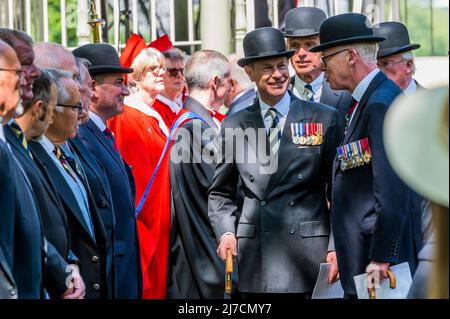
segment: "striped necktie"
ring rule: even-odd
[[[10,125],[10,127],[13,131],[14,133],[21,143],[21,144],[23,147],[27,152],[31,158],[32,160],[33,158],[33,157],[28,146],[28,144],[25,136],[22,131],[22,130],[15,120]]]
[[[69,165],[65,156],[62,152],[60,147],[58,146],[56,146],[53,152],[61,163],[64,169],[75,182],[76,183],[78,184],[77,180],[72,170],[71,170]]]
[[[307,84],[304,86],[305,90],[304,95],[305,99],[309,101],[314,102],[314,92],[312,86],[309,84]]]
[[[280,147],[281,139],[281,130],[279,126],[280,122],[278,115],[278,111],[274,108],[270,108],[267,113],[271,116],[272,120],[272,124],[269,130],[268,138],[271,152],[275,155],[278,153]]]

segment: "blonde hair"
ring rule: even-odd
[[[147,48],[142,50],[140,54],[134,59],[131,67],[135,70],[133,73],[129,75],[128,82],[129,87],[133,93],[135,92],[137,83],[141,81],[147,72],[151,69],[157,67],[165,67],[165,59],[163,54],[159,51],[153,48]]]

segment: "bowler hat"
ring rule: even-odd
[[[245,57],[237,61],[239,66],[243,67],[249,63],[261,59],[282,56],[289,58],[293,56],[296,50],[286,50],[286,43],[282,32],[278,29],[271,27],[264,27],[251,31],[244,37],[243,44]]]
[[[320,52],[330,48],[342,45],[367,42],[380,42],[385,40],[387,38],[374,35],[374,31],[371,22],[365,15],[356,13],[347,13],[328,18],[321,24],[319,32],[321,44],[318,46],[314,47],[309,51],[314,52]]]
[[[382,36],[386,37],[386,40],[380,44],[377,58],[380,58],[392,55],[410,51],[415,50],[421,47],[419,44],[411,44],[408,30],[404,24],[397,22],[384,22],[374,26],[374,31],[376,36]]]
[[[105,44],[88,44],[74,50],[73,53],[76,57],[84,58],[90,61],[91,65],[89,68],[89,72],[91,76],[108,73],[123,73],[127,74],[133,72],[133,69],[129,68],[125,68],[120,64],[119,57],[115,49],[111,45]]]
[[[325,21],[327,17],[326,13],[320,9],[313,7],[300,7],[289,10],[286,15],[285,22],[285,30],[284,37],[306,37],[320,34],[319,33],[320,24]]]

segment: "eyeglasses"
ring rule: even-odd
[[[171,77],[175,77],[179,75],[177,74],[180,73],[183,77],[184,73],[184,68],[167,68],[166,70],[167,74]]]
[[[20,78],[22,75],[24,71],[20,69],[12,69],[0,68],[0,71],[13,72],[15,72],[18,77]]]
[[[341,50],[333,53],[326,56],[322,56],[322,60],[326,68],[327,64],[326,59],[328,59],[338,54],[349,50],[350,49],[343,49],[345,50]]]
[[[166,68],[158,66],[154,66],[152,67],[148,67],[144,73],[144,74],[148,72],[151,72],[154,76],[158,76],[161,72],[164,73],[166,72]]]
[[[83,111],[83,107],[81,102],[80,102],[76,105],[59,104],[58,102],[57,106],[65,107],[74,109],[78,109],[78,115],[81,115]]]
[[[377,64],[380,69],[389,69],[393,67],[395,65],[401,63],[406,62],[406,60],[402,59],[398,61],[392,61],[378,62]]]

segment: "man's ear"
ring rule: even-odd
[[[210,86],[213,91],[217,91],[220,86],[221,80],[219,77],[220,76],[215,75],[211,80],[210,82]]]
[[[36,100],[38,101],[34,102],[30,109],[33,121],[41,121],[44,114],[45,114],[42,100]]]
[[[254,72],[253,67],[247,65],[247,66],[244,67],[244,69],[247,75],[252,82],[255,82],[253,74]]]
[[[406,66],[408,75],[411,74],[413,74],[414,70],[414,64],[413,60],[407,60],[405,64]]]
[[[358,52],[354,49],[349,49],[348,52],[349,52],[348,57],[348,64],[351,66],[353,66],[360,57],[359,58]]]

